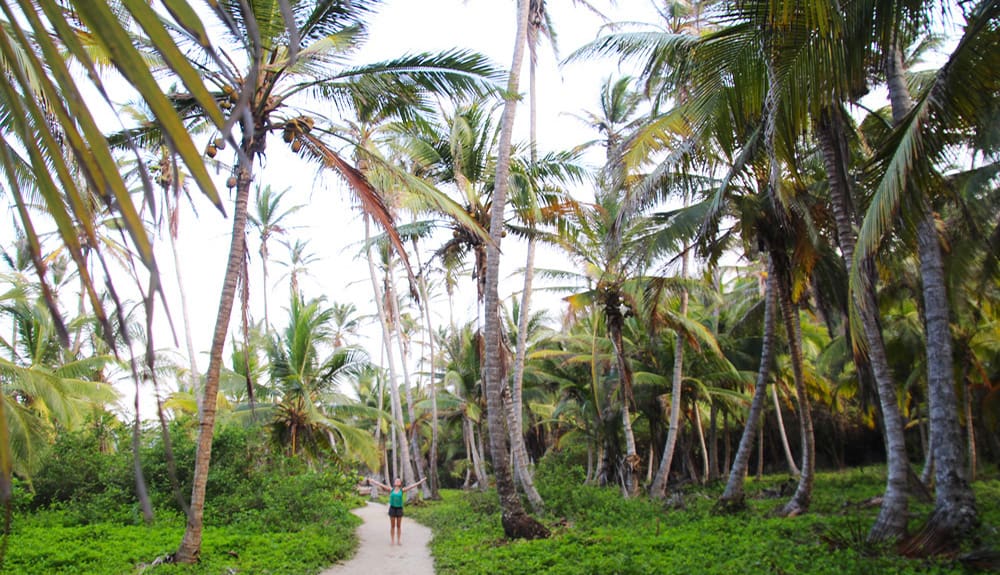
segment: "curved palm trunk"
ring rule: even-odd
[[[391,292],[386,294],[389,300],[393,316],[396,320],[395,324],[396,338],[400,354],[400,362],[403,375],[403,392],[407,402],[407,413],[409,420],[411,434],[408,438],[410,451],[408,456],[412,459],[416,473],[415,482],[425,477],[422,457],[417,439],[417,424],[408,364],[408,347],[404,339],[403,327],[399,309],[399,298],[395,289],[396,281],[392,262],[390,257],[387,273],[388,277],[387,289]],[[424,482],[421,486],[421,492],[424,497],[430,496],[429,487]]]
[[[434,334],[429,304],[429,296],[425,273],[421,272],[419,276],[419,287],[421,294],[421,310],[425,320],[425,326],[429,350],[429,387],[431,402],[431,441],[428,457],[429,466],[428,483],[431,498],[440,499],[438,476],[437,472],[438,452],[439,420],[436,390],[437,386],[436,377],[436,361],[434,343]],[[416,239],[413,239],[413,247],[418,269],[423,270],[420,260],[420,253]]]
[[[414,472],[409,458],[409,444],[406,434],[397,379],[395,358],[392,348],[392,334],[385,311],[383,307],[385,300],[375,269],[370,240],[370,219],[365,215],[365,237],[368,248],[368,262],[378,316],[382,332],[384,348],[389,371],[390,387],[390,400],[394,427],[396,431],[395,437],[397,442],[403,479],[406,484],[411,484],[415,482]]]
[[[778,430],[789,471],[794,476],[798,477],[801,473],[796,463],[792,453],[783,419],[780,400],[777,389],[777,382],[770,386],[772,396],[772,400],[774,404]]]
[[[925,315],[925,333],[928,376],[927,393],[930,424],[930,447],[934,465],[935,489],[935,508],[924,529],[908,546],[912,550],[934,553],[951,547],[957,539],[970,531],[979,521],[974,494],[967,480],[961,431],[958,420],[959,408],[954,386],[952,346],[944,266],[936,220],[928,199],[921,201],[924,214],[917,226],[917,242]],[[904,69],[901,50],[894,46],[889,57],[887,83],[895,124],[900,124],[912,107],[912,101],[903,77]]]
[[[242,164],[238,165],[238,175],[230,249],[210,351],[210,356],[203,397],[190,505],[186,529],[179,548],[174,555],[174,560],[179,563],[194,563],[200,556],[206,486],[210,463],[220,374],[223,358],[223,353],[236,292],[238,278],[245,261],[245,237],[248,202],[252,173],[252,163]],[[244,152],[249,159],[254,157],[249,137],[244,140]]]
[[[184,329],[185,344],[188,356],[189,378],[190,391],[194,395],[200,412],[202,401],[202,396],[199,392],[199,374],[197,366],[195,349],[193,341],[187,296],[181,268],[181,258],[174,232],[171,228],[167,233],[175,268],[175,277],[180,298],[182,318]],[[169,194],[165,194],[168,198],[168,211],[172,211],[169,199]],[[177,205],[172,208],[177,210]]]
[[[683,349],[684,342],[681,334],[677,333],[675,337],[674,363],[672,373],[671,404],[668,433],[661,461],[650,490],[651,497],[662,498],[666,496],[668,479],[673,460],[677,437],[680,425],[680,413],[682,389],[683,365],[684,354]],[[687,313],[689,295],[686,289],[681,292],[680,314],[685,317]],[[688,253],[685,248],[682,260],[681,279],[686,278],[688,265]]]
[[[700,409],[698,405],[697,395],[692,398],[693,404],[693,417],[695,430],[701,452],[702,473],[700,483],[705,483],[708,479],[710,474],[708,453]]]
[[[811,500],[815,468],[815,441],[810,403],[803,373],[803,359],[801,343],[801,328],[797,311],[791,301],[790,290],[786,284],[787,278],[779,277],[777,282],[779,300],[788,340],[795,383],[800,425],[800,437],[802,448],[801,471],[796,491],[781,512],[787,516],[794,516],[808,511]]]
[[[862,260],[859,271],[863,276],[863,292],[854,296],[860,300],[857,306],[867,346],[867,354],[863,353],[855,346],[854,360],[860,365],[867,361],[874,378],[881,412],[887,461],[887,481],[879,515],[869,532],[869,540],[875,542],[905,536],[908,511],[908,481],[909,465],[906,452],[903,418],[899,408],[896,386],[889,364],[882,332],[875,286],[877,278],[874,262],[869,256]],[[838,238],[845,267],[850,275],[853,271],[856,237],[854,225],[858,217],[853,204],[848,170],[848,155],[843,115],[839,108],[828,108],[822,112],[816,130],[828,179]]]
[[[517,336],[511,392],[511,401],[508,407],[509,432],[511,445],[511,452],[515,475],[525,493],[534,512],[539,513],[543,511],[544,503],[533,482],[533,472],[530,466],[523,434],[523,379],[526,356],[528,323],[530,318],[530,304],[534,270],[536,240],[534,234],[529,234]],[[533,165],[537,160],[537,98],[536,71],[538,32],[542,22],[544,8],[542,0],[529,0],[529,25],[527,40],[529,44],[529,133],[530,158]]]
[[[754,442],[759,429],[766,396],[767,383],[770,367],[774,356],[776,291],[777,293],[777,279],[773,265],[769,265],[764,297],[763,329],[760,362],[756,378],[755,389],[744,430],[731,467],[725,490],[718,503],[718,508],[729,511],[736,511],[746,508],[744,486]]]
[[[500,364],[501,354],[495,352],[501,343],[498,284],[499,278],[499,260],[509,176],[512,134],[517,102],[519,72],[525,46],[529,0],[518,0],[518,20],[512,66],[510,71],[501,125],[493,202],[490,223],[491,242],[487,247],[486,281],[484,298],[485,346],[483,377],[487,406],[491,451],[502,513],[502,523],[506,537],[531,539],[549,536],[548,530],[525,512],[515,489],[507,459],[506,434],[504,430],[502,404],[503,370]]]
[[[533,473],[530,467],[523,434],[523,405],[522,398],[524,369],[526,358],[527,336],[529,317],[530,298],[533,281],[536,240],[533,235],[529,237],[525,268],[525,273],[518,324],[515,359],[511,390],[511,400],[508,404],[508,416],[512,458],[516,477],[523,489],[534,512],[539,513],[544,510],[544,503],[533,482]]]

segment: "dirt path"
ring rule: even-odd
[[[374,575],[378,573],[406,573],[410,575],[434,575],[433,562],[428,545],[431,539],[431,530],[410,518],[404,517],[402,525],[402,545],[391,545],[390,540],[388,511],[386,506],[378,503],[369,503],[365,506],[352,511],[364,521],[357,531],[359,546],[357,554],[345,563],[338,564],[323,571],[320,575]]]

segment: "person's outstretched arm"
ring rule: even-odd
[[[387,491],[391,491],[393,489],[389,486],[381,483],[376,480],[372,479],[369,478],[369,482],[379,488]]]
[[[406,492],[415,488],[426,481],[426,477],[415,483],[403,488],[402,491]]]

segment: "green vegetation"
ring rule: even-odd
[[[778,518],[772,513],[784,500],[774,496],[788,477],[766,476],[761,480],[748,479],[748,510],[738,515],[719,515],[712,512],[723,485],[690,486],[662,503],[643,498],[623,499],[617,490],[581,485],[582,468],[552,467],[539,469],[539,488],[548,506],[544,522],[554,531],[551,539],[532,541],[504,540],[495,493],[445,492],[443,501],[413,507],[410,514],[434,529],[433,551],[438,575],[471,575],[495,573],[537,575],[713,573],[879,574],[967,573],[980,572],[951,558],[907,559],[865,541],[868,527],[873,522],[879,506],[863,504],[884,489],[884,468],[874,467],[818,474],[816,494],[810,513],[794,518]],[[1000,543],[1000,508],[984,502],[1000,500],[1000,477],[994,471],[992,478],[975,483],[984,523],[976,543],[995,550]],[[914,504],[915,516],[924,516],[930,504]]]
[[[172,500],[156,443],[144,447],[153,498],[158,507],[156,523],[145,527],[133,492],[134,486],[127,452],[94,450],[98,434],[93,426],[81,432],[63,434],[54,447],[52,455],[36,476],[34,496],[19,482],[16,488],[18,511],[14,519],[3,570],[4,574],[83,573],[94,575],[131,573],[144,566],[144,573],[316,573],[350,554],[357,543],[353,533],[359,520],[348,511],[360,502],[353,493],[356,477],[331,468],[307,467],[297,460],[270,453],[262,433],[234,426],[225,427],[215,438],[212,469],[207,490],[210,495],[200,563],[193,565],[153,564],[172,553],[185,528],[185,519]],[[175,448],[180,461],[192,461],[194,444],[187,430],[174,428]],[[110,444],[121,438],[117,433],[110,435]]]
[[[600,106],[578,115],[591,131],[556,151],[545,133],[514,143],[515,101],[524,90],[535,118],[535,68],[519,86],[522,54],[555,37],[552,2],[519,0],[515,59],[506,73],[475,52],[407,53],[385,62],[355,62],[364,43],[400,40],[369,28],[384,0],[229,0],[195,11],[189,1],[0,0],[0,194],[15,222],[0,229],[0,506],[8,511],[0,544],[0,568],[16,573],[160,571],[295,573],[317,570],[349,552],[356,472],[440,487],[484,490],[424,511],[439,531],[438,554],[444,572],[950,572],[968,568],[954,549],[997,548],[997,478],[986,463],[1000,461],[1000,106],[1000,0],[888,3],[763,0],[669,1],[649,25],[605,27],[567,59],[617,58],[618,72],[592,91]],[[346,190],[364,219],[363,249],[372,291],[359,306],[341,300],[361,275],[339,257],[318,289],[300,282],[322,255],[311,253],[294,205],[328,186]],[[196,350],[194,332],[208,328],[188,316],[183,275],[224,276],[219,293],[196,293],[217,306],[209,349]],[[510,269],[511,243],[528,240],[522,304],[500,306],[499,269]],[[189,221],[210,204],[229,214],[229,256],[212,262],[198,244],[217,236],[214,220]],[[312,236],[337,254],[359,236],[331,217]],[[530,304],[534,274],[566,296],[558,305]],[[268,314],[267,292],[288,280],[288,318]],[[364,318],[378,316],[382,339],[362,348]],[[534,268],[534,244],[549,250],[558,269]],[[545,522],[545,527],[524,513],[512,475]],[[163,346],[165,328],[185,334],[186,351]],[[745,476],[786,471],[791,477],[745,483]],[[270,262],[288,269],[276,286],[267,280]],[[290,253],[284,262],[269,253],[279,235]],[[466,295],[477,300],[472,317],[457,317]],[[315,182],[288,176],[306,166],[317,168]],[[179,314],[160,314],[175,294],[182,298]],[[159,426],[142,421],[154,396]],[[900,541],[911,560],[889,552],[886,541]],[[816,479],[816,469],[857,469]],[[161,265],[166,242],[177,265]],[[104,123],[107,103],[120,121]],[[157,558],[196,566],[159,566]]]

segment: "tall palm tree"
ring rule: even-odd
[[[286,234],[288,230],[282,222],[300,209],[302,205],[295,205],[283,210],[280,205],[282,199],[289,190],[288,188],[276,193],[269,184],[264,186],[258,184],[255,190],[254,213],[248,214],[248,220],[252,227],[258,231],[260,246],[258,252],[261,258],[261,264],[263,279],[264,326],[266,330],[270,330],[268,307],[268,294],[269,290],[267,265],[270,255],[268,243],[272,237]]]
[[[501,320],[499,294],[499,260],[510,172],[512,135],[515,118],[521,66],[526,42],[530,0],[518,0],[517,25],[511,66],[507,82],[506,97],[501,123],[493,200],[489,221],[490,242],[486,249],[484,309],[484,345],[486,350],[483,365],[483,381],[487,403],[487,413],[490,442],[504,531],[508,538],[543,538],[549,535],[548,529],[525,513],[517,494],[510,472],[506,445],[507,435],[505,431],[502,392],[505,383],[501,358]]]
[[[353,102],[364,101],[396,110],[421,103],[426,91],[451,92],[474,91],[483,87],[491,72],[480,57],[456,51],[437,56],[427,55],[406,56],[393,61],[354,67],[344,64],[366,38],[366,23],[379,3],[375,0],[283,3],[285,10],[280,10],[269,0],[212,5],[232,50],[222,50],[223,57],[190,55],[202,67],[202,75],[217,88],[213,96],[230,111],[230,122],[240,130],[239,138],[233,138],[236,157],[230,183],[236,192],[230,250],[210,354],[194,478],[191,513],[185,535],[174,559],[185,564],[197,560],[200,549],[205,485],[210,458],[215,401],[222,356],[237,284],[245,263],[245,238],[249,196],[256,163],[263,155],[270,135],[280,131],[293,152],[315,161],[343,178],[366,212],[388,230],[395,246],[402,252],[401,240],[392,230],[392,219],[377,194],[361,173],[332,146],[331,139],[341,136],[332,121],[300,101],[314,95],[334,104],[343,114]],[[181,93],[174,102],[192,118],[198,118],[204,109]],[[215,141],[206,146],[206,155],[216,155],[223,141]],[[189,30],[177,30],[190,39]]]
[[[979,521],[975,498],[966,476],[953,375],[952,338],[949,322],[949,306],[936,208],[940,166],[951,147],[943,135],[977,133],[990,122],[988,108],[975,105],[979,97],[1000,94],[1000,76],[996,67],[996,53],[1000,36],[994,24],[1000,15],[1000,3],[986,0],[964,7],[965,26],[951,54],[916,101],[904,78],[903,40],[928,21],[926,13],[932,6],[921,3],[912,10],[888,1],[865,32],[879,41],[873,57],[883,64],[891,106],[894,131],[878,158],[880,179],[860,231],[855,260],[873,254],[896,214],[902,212],[915,230],[921,277],[926,340],[928,401],[935,481],[935,508],[924,530],[908,544],[914,552],[936,552],[950,547]],[[960,138],[958,142],[975,142],[975,136]]]

